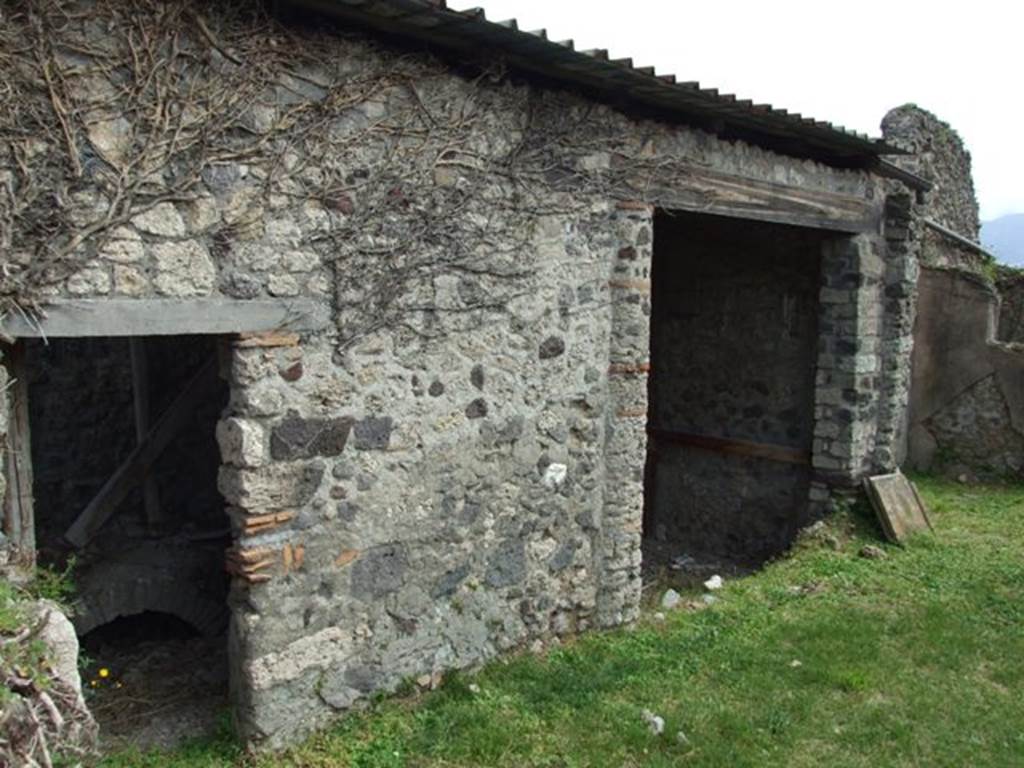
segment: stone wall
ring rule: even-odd
[[[995,339],[998,298],[988,281],[963,271],[926,269],[922,271],[913,363],[914,371],[911,399],[910,463],[916,470],[945,472],[954,476],[1024,477],[1024,352]]]
[[[1024,271],[1005,268],[998,272],[996,282],[996,289],[1000,297],[1000,306],[997,339],[1002,342],[1024,344]]]
[[[46,297],[209,298],[303,297],[323,307],[334,321],[325,331],[238,337],[229,350],[230,404],[217,430],[222,456],[219,485],[232,519],[232,687],[240,733],[248,740],[273,747],[310,730],[375,691],[475,664],[516,647],[635,618],[639,606],[653,206],[669,206],[695,166],[786,189],[836,192],[871,203],[881,220],[888,187],[868,172],[831,168],[685,128],[638,120],[570,94],[538,89],[488,72],[458,75],[438,60],[353,36],[294,29],[204,6],[209,28],[228,48],[214,49],[177,4],[123,9],[85,5],[91,12],[62,18],[55,62],[75,99],[73,140],[82,174],[69,196],[38,196],[20,186],[8,153],[0,154],[0,178],[43,221],[68,222],[43,244],[20,218],[1,232],[14,274]],[[884,402],[899,403],[898,387],[882,361],[896,352],[905,318],[889,323],[882,292],[904,288],[914,262],[912,248],[889,258],[888,242],[878,233],[832,240],[822,259],[811,500],[823,509],[834,485],[852,485],[896,439],[878,421]],[[151,59],[129,57],[124,34],[142,27],[157,44],[175,34],[181,58],[148,74],[164,87],[136,92],[114,87]],[[59,125],[17,150],[26,162],[63,158],[40,175],[77,172]],[[14,71],[19,95],[43,115],[49,98]],[[168,93],[191,94],[194,103],[167,106],[158,100]]]

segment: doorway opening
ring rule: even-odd
[[[648,455],[645,480],[644,569],[646,578],[668,578],[685,586],[719,572],[724,575],[752,569],[784,550],[807,521],[813,438],[821,260],[826,234],[812,229],[704,215],[657,213],[652,271],[651,374],[649,378]]]
[[[212,336],[119,337],[25,340],[24,349],[37,558],[40,564],[64,570],[70,562],[75,589],[73,621],[91,662],[85,680],[105,740],[147,746],[166,746],[217,724],[196,722],[199,715],[227,707],[228,578],[224,570],[224,553],[231,543],[230,522],[216,484],[221,458],[215,435],[216,425],[228,403],[229,385],[219,374],[220,340]]]

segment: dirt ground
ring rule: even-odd
[[[132,747],[143,749],[156,747],[171,748],[191,739],[213,734],[227,712],[227,654],[225,637],[203,637],[182,631],[179,627],[158,624],[141,629],[137,626],[123,625],[83,639],[83,650],[90,660],[82,678],[88,704],[100,726],[101,745],[104,751]]]
[[[642,568],[645,599],[658,599],[665,590],[670,588],[682,592],[701,589],[702,582],[717,574],[724,579],[736,578],[754,572],[757,567],[751,564],[689,555],[679,543],[657,541],[653,539],[644,539],[642,544],[643,552]]]

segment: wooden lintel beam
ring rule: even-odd
[[[618,192],[624,199],[643,199],[663,209],[691,212],[784,224],[855,234],[881,232],[882,212],[878,204],[859,197],[752,179],[696,166],[674,167],[666,180],[639,177],[631,180]]]
[[[213,297],[197,299],[127,299],[117,298],[95,299],[50,299],[41,306],[43,317],[30,320],[13,311],[0,319],[0,333],[15,338],[58,338],[187,335],[221,335],[248,332],[288,331],[295,332],[320,330],[330,325],[329,308],[327,303],[301,298],[240,300]]]
[[[115,512],[128,493],[145,478],[148,468],[162,453],[170,442],[180,431],[208,391],[216,369],[216,357],[211,357],[192,377],[181,392],[123,463],[119,467],[64,535],[65,540],[79,549],[85,546]]]

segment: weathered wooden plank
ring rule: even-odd
[[[35,531],[30,429],[28,403],[28,380],[24,344],[18,343],[6,349],[4,356],[11,382],[9,386],[9,402],[10,408],[5,456],[7,487],[4,503],[4,531],[9,540],[16,544],[18,552],[18,566],[30,574],[35,562]]]
[[[619,193],[623,198],[648,200],[660,208],[771,222],[851,233],[877,233],[881,227],[881,208],[871,201],[852,196],[750,179],[695,166],[680,168],[674,166],[672,184],[636,177]]]
[[[44,306],[45,315],[37,326],[16,313],[10,313],[0,321],[0,333],[13,337],[105,337],[220,334],[275,331],[307,331],[323,329],[329,322],[329,309],[325,304],[308,299],[238,300],[219,298],[197,299],[54,299]]]
[[[137,445],[142,445],[150,428],[150,409],[148,368],[144,341],[143,337],[131,337],[129,341],[132,375],[132,384]],[[157,482],[155,477],[149,472],[150,467],[146,467],[143,488],[144,507],[147,524],[151,531],[159,530],[161,522],[161,512]]]
[[[127,495],[144,477],[148,467],[159,457],[176,434],[184,427],[192,413],[206,395],[216,371],[216,356],[203,365],[145,436],[143,440],[113,474],[64,535],[66,541],[78,548],[84,547],[114,513]]]
[[[735,439],[706,436],[656,428],[651,428],[647,431],[657,439],[667,442],[716,452],[800,465],[810,465],[811,455],[809,451],[804,451],[786,446],[758,443]]]
[[[891,474],[865,478],[864,486],[887,538],[894,543],[902,544],[907,537],[916,533],[929,532],[933,530],[926,508],[915,486],[900,471]]]

